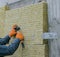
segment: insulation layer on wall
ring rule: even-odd
[[[5,11],[8,10],[8,7],[6,6],[2,7],[0,9],[0,37],[4,37],[4,27],[5,25],[4,26],[5,22],[4,24],[5,18]]]
[[[6,20],[5,20],[5,23],[7,27],[5,27],[6,33],[9,32],[9,30],[13,24],[18,24],[21,27],[21,29],[25,37],[25,40],[26,41],[25,44],[43,44],[44,41],[43,41],[43,39],[42,39],[42,34],[43,32],[47,32],[47,14],[46,15],[43,14],[48,13],[46,12],[46,3],[43,2],[43,3],[42,2],[38,4],[35,4],[30,6],[24,7],[23,8],[19,8],[20,9],[10,10],[6,12]],[[7,27],[9,27],[7,28]],[[8,30],[8,31],[7,31]],[[27,43],[28,42],[28,43]]]
[[[43,32],[47,32],[48,31],[47,20],[47,4],[43,2],[42,3],[36,4],[30,6],[24,7],[19,9],[20,21],[18,19],[18,24],[20,24],[20,26],[22,29],[23,33],[25,36],[25,38],[26,42],[24,43],[29,44],[43,44],[45,42],[46,44],[46,41],[43,40],[42,37]]]
[[[48,57],[48,54],[47,56],[48,52],[48,51],[45,50],[49,48],[47,46],[49,45],[45,45],[48,43],[45,42],[44,44],[44,39],[43,41],[42,36],[43,32],[47,32],[48,27],[47,24],[47,6],[45,2],[41,2],[41,3],[30,5],[32,6],[28,6],[16,9],[6,11],[6,15],[5,24],[6,25],[4,29],[5,30],[5,34],[8,34],[11,29],[12,25],[14,24],[18,24],[21,28],[21,30],[23,34],[25,39],[24,43],[26,47],[25,48],[24,50],[19,50],[22,48],[20,46],[22,45],[20,45],[18,49],[13,56],[10,57],[38,57],[38,56],[41,57]],[[47,54],[45,54],[46,52]],[[48,48],[45,48],[46,47]],[[20,55],[21,53],[21,56]]]

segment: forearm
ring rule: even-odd
[[[12,55],[17,49],[19,45],[20,41],[19,39],[15,39],[12,44],[8,46],[8,50],[10,51],[10,55]]]
[[[4,56],[11,55],[16,51],[19,45],[20,41],[19,39],[15,39],[16,40],[12,41],[14,42],[9,45],[10,46],[0,45],[0,56]]]
[[[5,37],[0,39],[0,45],[4,45],[8,43],[9,43],[10,37],[8,35],[6,36]]]

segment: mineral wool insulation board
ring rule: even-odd
[[[8,34],[11,29],[12,25],[14,24],[18,24],[21,28],[21,30],[25,38],[25,43],[24,41],[25,47],[22,51],[21,43],[18,49],[12,56],[7,56],[10,57],[48,57],[48,49],[47,51],[48,47],[46,46],[49,46],[45,44],[44,45],[43,40],[41,36],[43,32],[47,32],[48,27],[47,24],[47,4],[45,2],[41,2],[41,3],[28,6],[20,8],[19,8],[12,10],[6,11],[6,15],[5,24],[6,25],[4,29],[5,29],[5,34]]]
[[[5,24],[6,25],[4,29],[5,29],[5,34],[9,33],[10,30],[12,25],[14,24],[18,24],[21,28],[22,33],[24,34],[25,40],[25,44],[43,44],[43,42],[44,42],[42,38],[42,34],[43,32],[47,32],[48,28],[47,24],[48,26],[47,21],[47,4],[44,2],[43,2],[29,6],[24,7],[12,10],[6,11],[6,15]],[[7,29],[7,27],[8,27],[8,28]]]
[[[4,35],[4,28],[5,24],[4,26],[5,16],[5,11],[8,10],[7,6],[3,6],[5,7],[1,7],[0,10],[0,37],[3,37]]]

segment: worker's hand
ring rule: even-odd
[[[9,34],[10,37],[14,36],[18,33],[14,30],[16,29],[12,29]]]
[[[21,32],[17,32],[16,37],[17,38],[21,40],[22,42],[24,39],[24,37],[22,33]]]
[[[14,29],[18,26],[16,24],[12,26],[12,29],[9,34],[10,37],[15,36],[17,33],[18,32]]]

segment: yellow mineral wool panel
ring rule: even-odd
[[[20,17],[19,14],[18,9],[13,9],[15,10],[10,10],[6,11],[6,15],[5,24],[8,28],[5,27],[4,31],[5,30],[6,30],[5,35],[7,32],[8,34],[11,28],[13,26],[11,25],[18,24],[17,21],[17,19],[18,21]]]
[[[25,49],[23,51],[23,57],[48,57],[48,53],[49,55],[48,50],[48,45],[25,45]]]
[[[6,11],[6,17],[5,22],[6,28],[5,26],[6,33],[10,31],[8,30],[10,30],[12,25],[16,23],[17,24],[21,27],[21,30],[25,37],[25,44],[28,44],[29,41],[29,44],[43,44],[44,42],[44,40],[42,38],[42,34],[47,26],[49,24],[44,24],[47,23],[47,18],[43,18],[47,16],[48,15],[44,15],[45,11],[47,14],[46,9],[44,6],[48,6],[44,4],[47,4],[43,2],[44,3],[39,4],[41,3],[37,4],[35,4],[30,6],[24,7],[18,9]],[[46,10],[43,10],[44,9]],[[45,20],[45,21],[44,22],[44,20]],[[7,29],[7,27],[8,27],[8,28]],[[45,32],[46,32],[46,31],[45,30]]]
[[[6,18],[10,19],[10,18],[14,20],[14,18],[20,17],[19,16],[19,14],[18,9],[14,9],[6,11]]]

